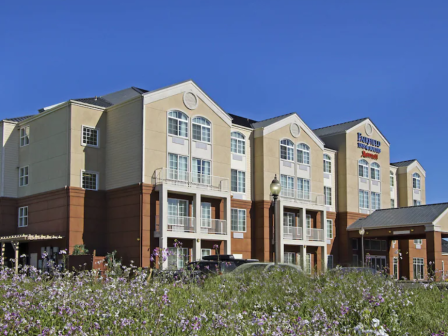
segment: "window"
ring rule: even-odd
[[[24,227],[28,226],[28,206],[23,206],[25,207],[19,207],[18,214],[18,227]]]
[[[302,178],[297,178],[297,186],[298,196],[296,196],[300,199],[309,200],[310,198],[310,180]]]
[[[188,157],[169,153],[169,160],[168,179],[178,180],[183,181],[187,181],[188,179]]]
[[[280,176],[281,188],[281,195],[283,196],[290,197],[294,197],[294,176],[282,175]]]
[[[296,253],[292,252],[285,252],[284,255],[284,262],[288,264],[296,264]]]
[[[393,199],[391,199],[391,208],[395,208],[395,200]]]
[[[297,145],[297,159],[298,163],[310,165],[310,147],[307,145],[303,143],[301,143]]]
[[[367,161],[362,159],[363,160],[359,160],[358,166],[359,170],[359,177],[369,178],[368,172],[368,170],[369,166]]]
[[[394,279],[398,279],[399,278],[398,273],[398,259],[397,257],[393,257],[393,277]]]
[[[421,239],[414,239],[414,244],[417,245],[422,245],[422,241],[424,240]]]
[[[20,187],[28,185],[29,179],[29,167],[27,166],[25,167],[21,167],[19,170],[19,185]]]
[[[85,171],[82,171],[82,188],[88,190],[98,190],[98,173]]]
[[[387,251],[387,241],[383,240],[381,242],[381,250],[383,251]]]
[[[188,137],[188,116],[184,113],[180,111],[170,111],[168,114],[168,133],[171,135],[179,136],[184,137]]]
[[[332,205],[332,199],[331,188],[325,186],[324,189],[325,205]]]
[[[327,239],[333,239],[333,220],[327,219]]]
[[[194,158],[193,157],[192,177],[192,181],[196,183],[211,185],[211,163],[210,161]]]
[[[420,175],[418,173],[414,173],[413,176],[413,188],[416,189],[420,189],[421,187],[421,182]]]
[[[246,210],[244,209],[231,209],[231,230],[233,231],[242,232],[246,232]]]
[[[371,207],[373,210],[380,209],[381,205],[380,204],[380,193],[372,192],[371,193]]]
[[[380,180],[380,165],[378,163],[374,162],[371,165],[371,178],[374,180]]]
[[[305,271],[307,274],[311,274],[311,268],[312,270],[311,263],[311,254],[306,254],[306,258]]]
[[[86,126],[82,126],[82,145],[85,146],[99,147],[99,129],[94,128]]]
[[[359,265],[358,256],[359,255],[353,255],[352,258],[352,262],[353,266],[357,266]]]
[[[368,209],[369,207],[369,192],[364,190],[359,190],[359,207],[361,208]]]
[[[393,186],[395,185],[394,180],[395,182],[394,178],[394,174],[391,170],[390,172],[390,186],[394,187]]]
[[[210,256],[211,254],[211,249],[201,249],[201,259],[202,259],[206,256]]]
[[[416,206],[420,206],[421,205],[421,201],[417,200],[413,200],[413,205]]]
[[[307,214],[309,215],[306,215],[306,227],[307,229],[311,229],[311,215]]]
[[[189,249],[187,248],[181,248],[172,247],[168,248],[169,253],[168,256],[168,269],[182,269],[188,264],[189,260]]]
[[[206,202],[202,202],[201,205],[201,227],[206,228],[211,228],[211,203]]]
[[[20,128],[20,147],[27,146],[29,143],[29,127],[24,127]]]
[[[280,153],[282,161],[283,160],[294,161],[294,146],[292,141],[287,139],[283,139],[285,140],[281,140],[280,149]]]
[[[283,225],[286,227],[294,227],[295,225],[295,215],[296,214],[292,213],[285,212],[283,218]]]
[[[358,240],[356,239],[352,239],[352,250],[358,250]]]
[[[170,230],[176,230],[171,226],[184,226],[185,223],[188,227],[188,200],[183,200],[168,198],[168,223]]]
[[[328,154],[324,154],[323,157],[324,173],[331,173],[331,158]]]
[[[422,280],[424,276],[424,259],[422,258],[413,258],[413,267],[414,279],[418,280]]]
[[[332,269],[333,267],[333,257],[332,255],[328,255],[327,258],[327,269]]]
[[[242,133],[238,132],[231,132],[231,152],[233,153],[245,155],[245,137]]]
[[[192,121],[192,128],[193,140],[196,140],[204,142],[211,142],[211,125],[210,121],[203,117],[195,117]]]
[[[245,172],[232,169],[231,172],[231,190],[232,192],[236,192],[245,193]]]

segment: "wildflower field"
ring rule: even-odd
[[[314,278],[281,271],[266,273],[251,273],[238,276],[230,274],[199,280],[172,281],[135,268],[125,268],[100,276],[94,271],[77,273],[56,271],[51,275],[26,267],[18,275],[6,268],[0,271],[0,334],[5,335],[443,335],[447,329],[448,305],[447,292],[434,286],[420,286],[410,289],[400,289],[395,282],[384,277],[367,274],[332,272]]]

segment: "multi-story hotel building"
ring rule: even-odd
[[[396,276],[414,277],[431,259],[443,268],[442,238],[448,230],[444,217],[448,205],[420,206],[425,204],[425,171],[417,160],[390,163],[390,143],[370,119],[366,118],[312,130],[295,112],[259,121],[227,113],[191,80],[154,91],[131,88],[93,98],[74,99],[41,109],[38,114],[3,120],[0,125],[0,236],[53,235],[62,239],[20,242],[20,254],[25,253],[30,264],[40,266],[40,253],[45,250],[50,253],[67,247],[71,252],[75,245],[82,244],[99,255],[116,250],[124,262],[146,267],[150,265],[150,254],[155,247],[172,248],[176,239],[182,242],[182,249],[174,249],[166,267],[182,267],[186,262],[214,253],[213,246],[217,243],[221,253],[267,261],[273,260],[277,243],[279,261],[301,264],[309,272],[339,265],[359,265],[361,261],[361,242],[358,229],[365,228],[364,243],[368,262],[378,267],[389,266]],[[275,221],[270,185],[276,175],[283,186],[278,201]],[[6,256],[13,250],[6,244]],[[384,213],[376,220],[376,213]]]

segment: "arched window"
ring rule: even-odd
[[[209,120],[203,117],[195,117],[192,121],[192,128],[193,140],[196,140],[204,142],[210,142],[211,138],[211,124]]]
[[[306,164],[310,164],[310,147],[307,145],[303,143],[301,143],[297,145],[297,160],[299,163]]]
[[[242,133],[238,132],[231,132],[231,151],[232,153],[241,154],[245,155],[245,137]]]
[[[328,154],[324,154],[323,157],[324,173],[331,173],[331,158]]]
[[[419,174],[418,173],[414,173],[413,176],[413,188],[416,189],[420,189],[421,187],[421,179]]]
[[[361,161],[360,159],[358,165],[359,173],[359,177],[369,178],[368,171],[369,165],[367,161],[363,159]]]
[[[393,187],[395,183],[394,182],[394,174],[391,170],[390,172],[390,186],[391,186]]]
[[[188,116],[184,113],[180,111],[170,111],[168,114],[168,133],[172,135],[186,137],[188,137]]]
[[[281,140],[280,148],[281,154],[281,159],[283,160],[294,161],[294,156],[293,158],[294,150],[294,145],[292,141],[288,139],[283,139],[285,140]]]
[[[371,178],[374,180],[380,180],[380,165],[378,163],[374,162],[371,165]]]

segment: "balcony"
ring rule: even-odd
[[[289,226],[283,226],[283,237],[284,239],[293,240],[303,240],[303,228],[301,227]],[[315,241],[322,242],[325,240],[324,237],[324,233],[323,229],[319,229],[309,228],[311,229],[306,229],[306,240],[309,241]]]
[[[303,231],[302,227],[284,226],[284,233],[283,235],[284,239],[299,240],[303,240]]]
[[[197,173],[185,171],[169,169],[167,168],[160,168],[162,169],[157,169],[154,173],[155,184],[164,184],[164,183],[172,185],[184,186],[192,188],[198,188],[211,190],[225,192],[229,192],[229,179],[227,178],[220,177]]]
[[[177,216],[173,216],[169,215],[167,218],[167,231],[174,233],[176,232],[181,233],[198,233],[197,222],[198,222],[195,217]],[[227,221],[219,219],[200,219],[201,226],[200,227],[200,233],[204,234],[223,235],[227,235]],[[156,232],[161,233],[160,216],[156,216]]]
[[[297,201],[303,203],[313,204],[318,205],[324,205],[325,197],[324,199],[324,194],[310,192],[308,191],[293,189],[282,188],[280,195],[283,198],[287,200]]]

